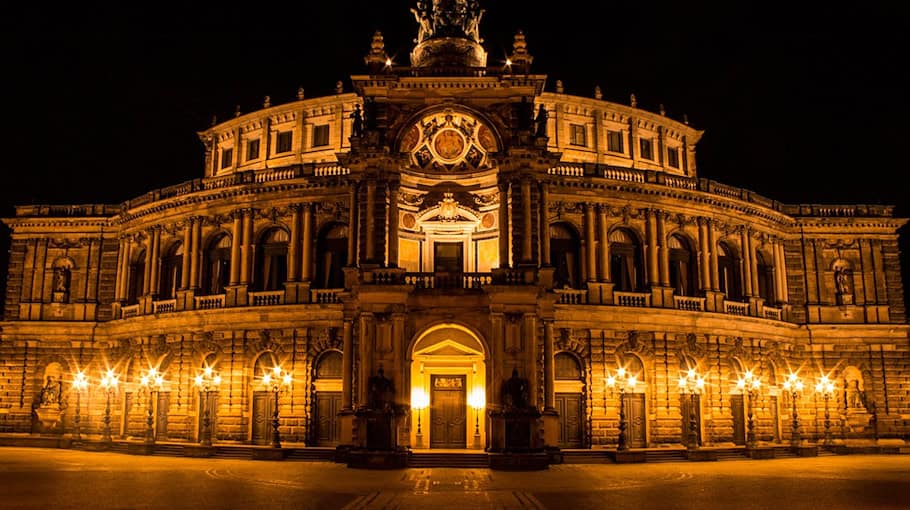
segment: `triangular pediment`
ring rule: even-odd
[[[420,351],[415,353],[416,355],[427,356],[475,356],[482,355],[482,353],[451,339],[447,339],[434,344]]]

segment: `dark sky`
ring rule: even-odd
[[[897,2],[854,2],[845,8],[833,2],[810,7],[801,2],[698,6],[695,2],[548,2],[549,8],[530,8],[532,1],[487,1],[482,30],[491,63],[506,56],[516,29],[525,30],[536,72],[549,75],[548,90],[560,78],[568,93],[590,96],[599,84],[608,100],[626,103],[634,91],[642,108],[656,111],[662,102],[672,118],[688,114],[691,124],[707,131],[698,148],[699,176],[752,190],[770,198],[792,203],[884,203],[897,205],[899,214],[910,216],[910,193],[905,185],[908,100],[907,27]],[[104,6],[74,3],[61,7],[6,7],[0,25],[5,90],[0,211],[8,216],[14,203],[117,203],[148,191],[202,176],[203,148],[194,133],[209,126],[213,114],[227,120],[238,103],[245,113],[259,108],[266,94],[276,104],[293,100],[300,85],[310,98],[332,92],[335,81],[360,72],[373,30],[381,30],[397,63],[406,63],[416,29],[408,0],[363,2],[242,3],[235,7],[209,2],[195,6],[165,4]],[[904,240],[905,281],[910,270],[910,244]]]

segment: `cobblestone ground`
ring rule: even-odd
[[[864,509],[910,508],[910,456],[851,456],[796,459],[727,461],[708,463],[682,462],[628,465],[558,465],[546,471],[527,473],[445,468],[374,471],[353,470],[333,463],[279,462],[129,456],[120,454],[22,448],[0,448],[0,508],[23,509],[206,509],[308,508],[325,509],[403,509],[420,508],[467,510],[477,508],[621,509],[632,508],[759,509]]]

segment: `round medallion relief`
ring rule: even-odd
[[[485,213],[487,214],[484,214],[481,220],[481,225],[485,228],[490,228],[494,225],[495,221],[493,214],[489,213]]]
[[[446,129],[441,131],[436,135],[433,146],[437,154],[444,160],[453,161],[460,157],[464,153],[466,145],[465,141],[462,135],[453,129]]]
[[[403,215],[402,221],[402,225],[406,228],[413,228],[416,223],[416,219],[413,214],[408,213],[408,214]]]

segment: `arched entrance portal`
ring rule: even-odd
[[[485,349],[482,342],[474,332],[463,326],[455,324],[441,324],[429,328],[421,333],[413,343],[411,351],[411,406],[412,412],[411,443],[416,448],[452,448],[482,449],[486,443],[484,411],[486,404],[486,374]]]

